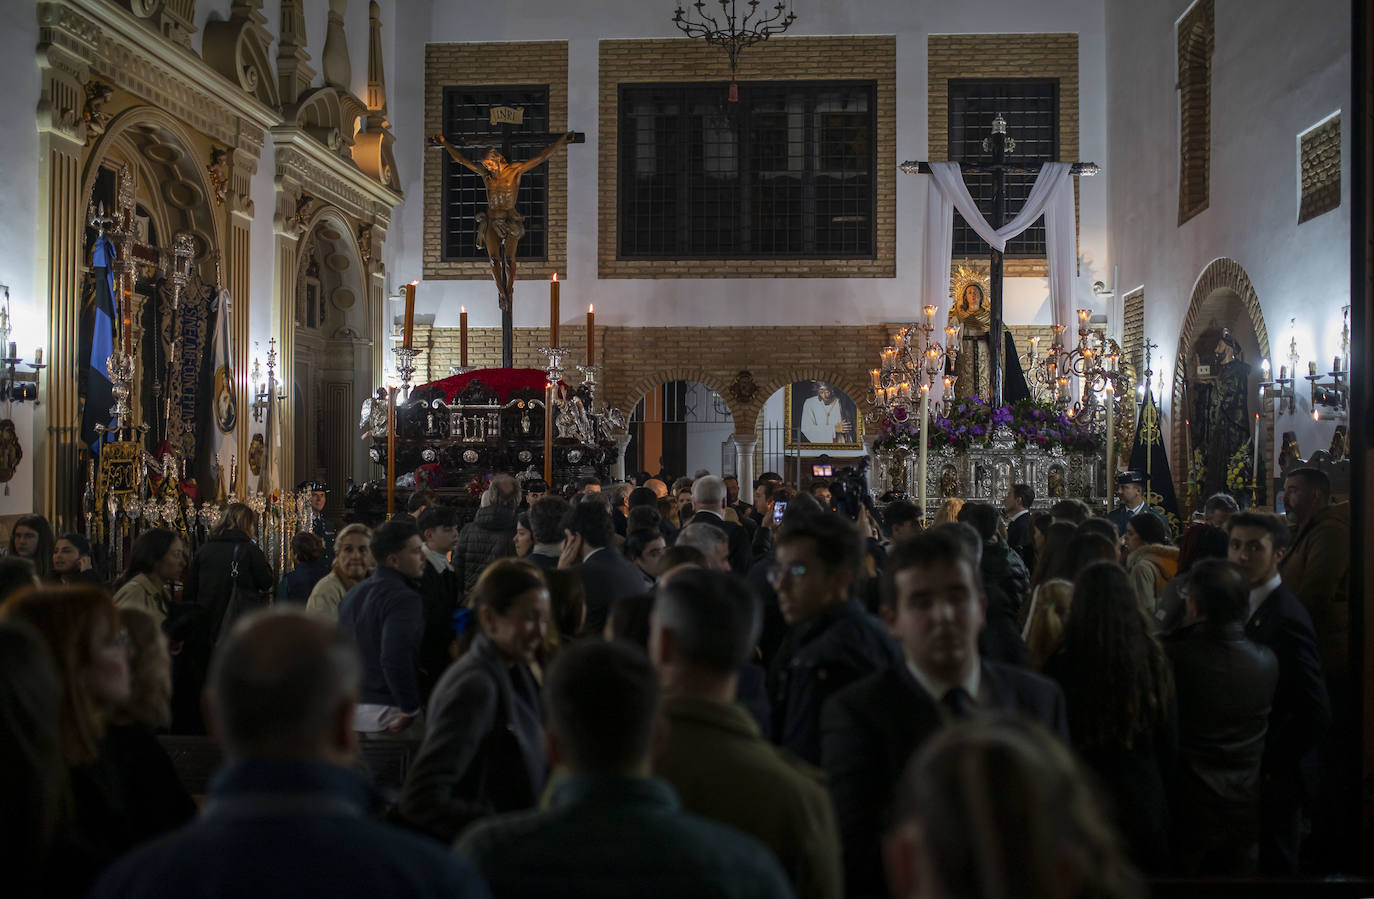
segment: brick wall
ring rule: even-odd
[[[1209,204],[1210,146],[1210,105],[1211,67],[1214,48],[1214,0],[1199,0],[1179,23],[1177,31],[1178,85],[1180,109],[1180,158],[1179,221],[1180,225],[1207,208]]]
[[[928,40],[928,159],[938,161],[948,161],[948,81],[952,78],[1054,78],[1059,80],[1059,161],[1077,161],[1079,152],[1078,35],[1070,33],[1031,34],[963,34],[929,35]],[[1048,277],[1047,260],[1043,259],[1005,259],[1003,274],[1007,277]],[[1075,183],[1075,213],[1077,226],[1078,191]]]
[[[425,47],[425,136],[441,133],[443,122],[443,89],[447,86],[548,84],[550,132],[567,130],[568,46],[566,41],[541,42],[431,43]],[[473,280],[491,278],[490,266],[486,260],[446,261],[442,260],[442,164],[447,155],[440,149],[426,149],[424,160],[424,206],[423,273],[425,279]],[[543,263],[521,262],[517,270],[521,278],[548,279],[550,271],[567,271],[567,153],[581,151],[577,144],[556,152],[549,161],[548,184],[547,255]],[[537,151],[523,149],[516,158],[525,158]]]
[[[1298,220],[1301,223],[1339,207],[1341,184],[1341,150],[1340,117],[1335,116],[1300,136],[1300,164],[1301,198]]]
[[[895,277],[896,219],[896,37],[885,36],[773,38],[741,53],[737,80],[873,80],[877,81],[876,139],[877,179],[876,259],[866,260],[625,260],[617,258],[618,90],[621,83],[728,81],[729,73],[725,52],[700,40],[677,39],[601,41],[599,63],[599,197],[598,202],[599,276],[603,278],[751,277]]]
[[[597,326],[597,363],[602,366],[600,397],[628,413],[646,392],[670,380],[695,380],[716,391],[729,404],[739,434],[750,433],[766,399],[774,392],[794,380],[821,379],[837,385],[862,406],[868,394],[869,370],[877,364],[881,349],[900,326],[885,324],[859,327],[830,327],[803,331],[790,327],[710,328],[630,328]],[[447,377],[459,360],[459,329],[416,325],[413,345],[426,351],[417,361],[416,383]],[[469,365],[500,366],[500,332],[498,328],[470,328],[469,333]],[[536,348],[548,344],[547,328],[517,328],[514,332],[514,364],[518,367],[544,367]],[[585,327],[560,326],[560,343],[574,351],[568,360],[568,381],[580,384],[580,376],[572,366],[585,361]],[[760,390],[746,402],[733,397],[728,389],[741,370],[749,370]]]

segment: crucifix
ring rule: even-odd
[[[501,131],[458,136],[452,143],[443,134],[432,136],[430,146],[442,146],[454,161],[481,177],[486,191],[488,208],[477,216],[477,243],[486,250],[498,291],[499,306],[502,314],[502,367],[513,368],[513,327],[512,306],[518,241],[525,234],[524,217],[515,207],[522,175],[547,161],[564,143],[583,143],[585,134],[571,131],[558,134],[517,133],[512,128],[523,123],[523,109],[498,106],[490,109],[489,122]],[[511,161],[516,147],[541,147],[534,156],[524,161]],[[473,161],[459,147],[488,148],[479,162]]]
[[[991,136],[983,141],[984,150],[990,154],[991,161],[983,164],[961,165],[960,170],[964,173],[992,175],[993,192],[988,223],[995,231],[1007,222],[1006,174],[1039,174],[1042,165],[1009,163],[1005,154],[1015,148],[1015,141],[1007,136],[1005,118],[998,112],[993,119]],[[1005,345],[1003,311],[1003,253],[990,247],[990,291],[989,368],[993,407],[1003,405]],[[1075,176],[1095,175],[1101,170],[1094,162],[1074,162],[1070,172]],[[929,162],[906,161],[900,165],[901,172],[931,174]]]

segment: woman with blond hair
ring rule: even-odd
[[[950,497],[943,502],[935,514],[933,524],[936,525],[959,521],[958,515],[965,503],[963,499],[956,497]]]
[[[128,811],[131,834],[136,841],[151,838],[183,824],[195,814],[196,806],[180,780],[170,758],[157,740],[156,733],[165,732],[170,725],[172,692],[171,661],[167,639],[152,616],[137,610],[121,610],[120,621],[128,643],[130,682],[129,699],[112,710],[101,753],[118,771],[129,802]]]

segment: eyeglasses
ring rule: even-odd
[[[804,577],[810,569],[805,563],[795,563],[789,566],[783,566],[776,564],[771,565],[767,570],[768,581],[774,584],[780,583],[785,575],[795,578]]]

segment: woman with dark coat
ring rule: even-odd
[[[186,616],[174,631],[169,620],[168,636],[179,645],[173,663],[172,733],[197,734],[206,732],[201,712],[201,698],[213,648],[234,611],[243,611],[242,604],[234,600],[240,592],[254,603],[266,604],[274,585],[274,575],[266,556],[250,535],[256,530],[256,517],[251,508],[241,503],[232,503],[225,510],[223,517],[192,559],[185,578],[183,602],[200,614]]]
[[[1165,873],[1170,869],[1169,826],[1166,791],[1177,754],[1177,715],[1171,669],[1163,649],[1151,635],[1151,627],[1125,571],[1114,562],[1102,561],[1089,565],[1078,574],[1060,649],[1047,663],[1043,673],[1059,682],[1065,693],[1072,746],[1099,777],[1134,861],[1147,874]]]
[[[468,621],[463,638],[469,645],[438,681],[429,703],[425,736],[400,796],[400,813],[412,825],[450,844],[471,822],[491,814],[530,808],[536,804],[547,775],[539,690],[530,666],[541,652],[551,598],[540,571],[528,562],[508,557],[494,562],[483,572],[469,597],[467,610],[475,620]]]

